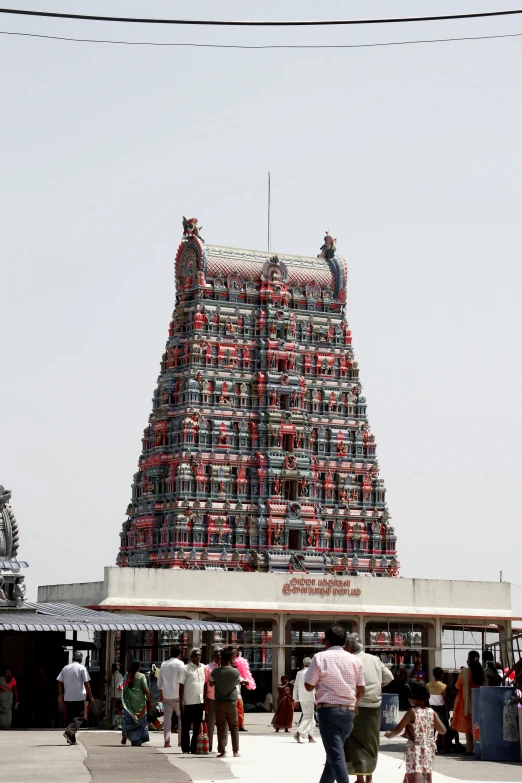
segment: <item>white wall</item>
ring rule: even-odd
[[[330,577],[300,575],[203,571],[140,569],[110,567],[105,569],[105,596],[100,605],[108,608],[124,607],[151,611],[165,609],[187,610],[228,611],[262,610],[283,612],[294,611],[370,614],[375,613],[419,614],[461,617],[512,617],[511,604],[511,586],[507,583],[495,583],[446,580],[385,579],[362,577],[342,578],[338,581],[351,583],[340,590],[355,592],[361,591],[359,595],[326,595],[291,592],[300,587],[294,580],[315,579],[311,589],[318,590],[321,581]],[[283,588],[291,593],[284,595]]]
[[[67,603],[84,606],[98,606],[105,596],[104,582],[84,582],[82,583],[76,583],[56,585],[46,585],[38,587],[38,602],[48,602]]]

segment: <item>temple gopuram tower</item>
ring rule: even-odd
[[[142,452],[134,479],[117,562],[119,566],[373,575],[384,578],[398,575],[395,533],[389,522],[384,483],[379,476],[375,438],[368,423],[367,410],[345,314],[347,283],[346,261],[336,254],[335,240],[327,234],[319,257],[302,257],[205,245],[195,219],[183,219],[184,233],[175,260],[176,302],[150,417],[142,442]]]

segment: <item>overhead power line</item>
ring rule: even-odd
[[[71,42],[135,46],[166,47],[208,48],[250,50],[281,49],[351,49],[402,46],[421,44],[429,44],[451,42],[475,41],[522,37],[522,33],[502,34],[492,35],[409,40],[405,41],[383,42],[352,44],[285,44],[263,45],[219,44],[208,43],[135,41],[83,38],[79,38],[8,31],[0,31],[0,35],[15,36]]]
[[[408,23],[499,17],[522,14],[522,9],[471,13],[409,17],[334,20],[292,20],[278,21],[222,20],[174,19],[132,17],[120,17],[27,10],[22,9],[0,8],[0,13],[13,15],[93,21],[147,24],[180,25],[262,27],[294,27],[364,25],[377,24]]]

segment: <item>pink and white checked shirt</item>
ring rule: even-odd
[[[340,646],[333,646],[326,650],[315,654],[305,676],[305,682],[315,686],[316,690],[315,700],[317,704],[322,703],[339,704],[349,706],[356,706],[356,687],[365,685],[362,662],[354,655],[347,652]]]

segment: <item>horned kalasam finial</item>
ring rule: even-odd
[[[335,257],[336,249],[336,238],[333,238],[329,233],[329,229],[327,229],[326,234],[324,238],[324,244],[320,247],[321,253],[317,256],[319,258],[331,259]]]
[[[187,218],[183,215],[183,236],[187,238],[196,236],[201,242],[205,242],[204,241],[200,234],[200,228],[198,228],[198,219],[193,217],[191,218]]]

